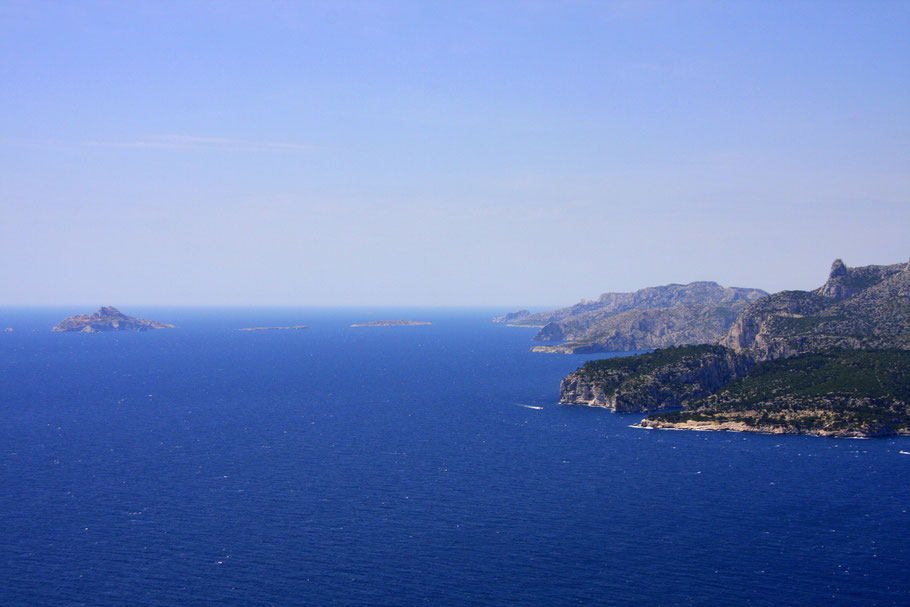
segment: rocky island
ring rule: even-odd
[[[380,320],[376,321],[372,321],[363,323],[353,324],[350,327],[377,327],[400,326],[411,326],[430,325],[430,322],[423,321],[401,320]]]
[[[745,308],[728,331],[716,344],[662,349],[643,355],[588,362],[561,383],[561,403],[605,406],[616,411],[657,411],[679,407],[682,411],[658,412],[639,422],[642,428],[724,430],[853,437],[868,437],[910,433],[910,264],[849,268],[840,260],[834,261],[827,283],[813,291],[785,291],[757,300]]]
[[[257,327],[249,327],[237,329],[240,331],[265,331],[288,330],[294,330],[305,329],[309,326],[300,325],[295,326],[279,326]]]
[[[631,351],[713,342],[725,334],[741,312],[751,303],[766,296],[766,292],[759,289],[723,287],[714,282],[702,281],[685,284],[673,284],[643,289],[630,293],[604,293],[596,300],[582,302],[568,308],[535,314],[522,309],[493,320],[515,326],[541,327],[532,340],[542,342],[567,342],[562,344],[534,346],[531,351],[549,353],[585,353]]]
[[[102,307],[93,314],[74,315],[65,319],[51,329],[56,332],[78,332],[91,333],[109,331],[144,331],[154,329],[160,329],[175,328],[174,325],[127,316],[114,307]]]

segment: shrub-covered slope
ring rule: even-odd
[[[910,352],[902,350],[831,350],[762,362],[741,377],[712,395],[686,403],[686,410],[652,415],[640,423],[643,427],[695,429],[734,430],[779,433],[793,433],[829,436],[878,436],[896,434],[910,434]]]

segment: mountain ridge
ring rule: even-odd
[[[712,342],[725,333],[745,307],[768,294],[760,289],[724,287],[713,281],[697,281],[686,284],[673,283],[626,293],[604,293],[596,300],[584,300],[573,306],[536,314],[521,310],[493,319],[515,326],[541,327],[532,340],[540,342],[562,341],[567,343],[549,346],[534,346],[531,351],[554,353],[583,353],[617,351],[631,351]]]

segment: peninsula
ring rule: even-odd
[[[634,351],[713,342],[725,334],[743,310],[753,302],[768,295],[760,289],[724,287],[714,282],[702,281],[685,284],[672,284],[642,289],[631,293],[604,293],[596,300],[584,300],[573,306],[549,312],[533,314],[526,310],[519,310],[494,319],[494,321],[512,326],[541,327],[532,340],[539,342],[566,342],[561,344],[535,346],[530,350],[537,352],[570,354],[603,352]]]
[[[850,437],[871,437],[910,433],[910,263],[849,268],[840,260],[834,261],[827,283],[812,291],[785,291],[759,299],[745,308],[727,332],[716,343],[655,350],[647,354],[588,362],[561,382],[561,403],[604,406],[619,412],[640,411],[654,413],[636,425],[644,428],[739,431]]]
[[[77,332],[92,333],[110,331],[145,331],[153,329],[160,329],[175,328],[174,325],[127,316],[115,308],[109,307],[101,307],[96,313],[71,316],[65,319],[51,329],[55,332]]]
[[[379,320],[362,323],[352,324],[351,327],[377,327],[400,326],[410,326],[429,325],[433,323],[423,321],[401,320]]]

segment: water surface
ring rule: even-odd
[[[910,603],[910,467],[910,439],[846,440],[791,436],[647,431],[628,427],[641,416],[557,405],[559,379],[593,356],[530,354],[532,330],[489,323],[498,310],[130,309],[125,312],[179,325],[177,330],[144,333],[54,334],[48,328],[75,310],[2,309],[0,324],[17,330],[0,336],[0,603],[11,606],[116,605],[688,605],[905,605]],[[349,328],[351,323],[386,318],[431,320],[431,326]],[[239,327],[309,324],[300,331],[240,332]]]

